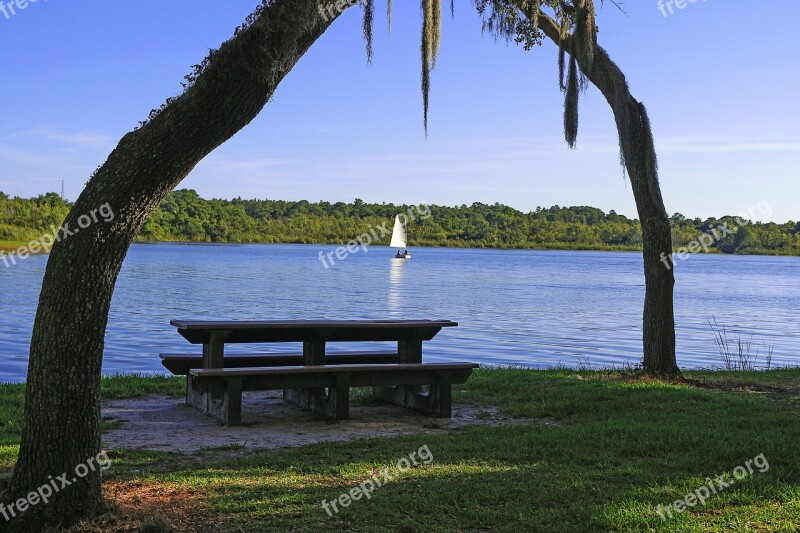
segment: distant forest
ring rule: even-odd
[[[391,230],[394,215],[408,211],[410,205],[370,204],[357,199],[352,203],[264,200],[204,200],[194,190],[179,190],[171,194],[145,224],[139,236],[141,242],[165,241],[198,242],[342,244],[384,224]],[[409,246],[424,246],[537,249],[641,250],[642,239],[639,221],[591,207],[561,207],[539,208],[527,214],[504,205],[474,203],[455,207],[429,205],[431,217],[423,220],[419,216],[408,224]],[[26,242],[47,233],[49,227],[61,225],[71,205],[53,193],[29,199],[11,198],[0,192],[0,242]],[[757,222],[740,227],[736,233],[718,232],[709,251],[723,253],[800,255],[800,223],[790,222],[782,224]],[[738,228],[734,216],[703,220],[675,214],[672,219],[675,250],[685,246],[726,223],[729,229]],[[379,243],[388,244],[388,234]]]

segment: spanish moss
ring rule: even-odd
[[[565,78],[566,51],[564,42],[569,35],[569,18],[566,13],[562,11],[560,14],[561,16],[561,25],[558,45],[559,49],[558,65],[559,67],[559,86],[562,91],[566,91]]]
[[[428,117],[431,71],[435,66],[440,45],[441,35],[442,11],[441,0],[421,0],[421,7],[423,19],[421,45],[422,77],[421,81],[423,96],[424,127],[427,135]]]
[[[564,129],[566,141],[570,148],[575,148],[577,139],[579,118],[578,113],[580,86],[577,61],[573,54],[570,59],[567,86],[565,93],[564,114]]]
[[[533,31],[538,31],[539,25],[539,16],[541,8],[540,0],[534,0],[534,1],[531,7],[529,17],[531,21]]]
[[[651,124],[646,108],[642,102],[638,102],[641,120],[642,125],[645,157],[645,168],[648,178],[651,182],[650,187],[654,202],[661,207],[661,213],[662,217],[667,218],[668,214],[664,207],[664,204],[658,177],[658,164]]]
[[[573,51],[577,56],[585,71],[590,74],[594,60],[594,56],[597,45],[597,34],[596,15],[593,2],[589,0],[581,0],[576,2],[575,11],[575,27],[573,35],[574,46]]]
[[[374,0],[363,0],[363,34],[366,46],[367,59],[370,64],[373,58],[373,36],[374,14]]]
[[[424,128],[427,136],[428,126],[428,117],[430,86],[430,79],[432,47],[431,42],[432,14],[433,10],[432,6],[433,0],[421,0],[421,6],[423,18],[421,46],[421,58],[422,68],[421,85],[423,96],[423,112]]]
[[[441,0],[432,0],[432,20],[433,24],[432,31],[432,52],[431,56],[432,64],[432,68],[435,67],[437,60],[440,47],[441,35],[442,13],[442,9]]]

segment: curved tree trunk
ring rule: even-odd
[[[673,291],[674,285],[671,225],[660,190],[653,138],[645,107],[631,95],[624,75],[605,50],[598,46],[591,65],[584,64],[577,58],[581,71],[602,93],[613,110],[619,135],[621,154],[630,179],[642,228],[644,265],[646,291],[643,318],[643,335],[644,371],[651,376],[670,378],[680,377],[680,371],[676,361]],[[559,25],[544,14],[539,15],[539,28],[557,45],[561,42]],[[562,43],[567,50],[571,50],[570,36]]]
[[[337,16],[321,17],[316,0],[273,0],[251,17],[250,24],[213,54],[193,85],[142,128],[125,135],[88,184],[65,221],[63,240],[54,246],[46,269],[32,337],[20,453],[9,487],[0,499],[7,506],[54,480],[55,489],[47,504],[40,502],[21,513],[10,523],[14,531],[38,531],[43,525],[70,525],[103,509],[101,478],[97,462],[83,479],[76,475],[77,465],[86,465],[100,453],[100,381],[105,332],[114,286],[130,245],[151,212],[184,179],[200,160],[247,125],[262,110],[285,75]],[[67,486],[56,479],[66,473]],[[0,514],[0,530],[8,525]],[[91,226],[85,223],[95,213]]]

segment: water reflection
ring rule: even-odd
[[[389,293],[388,300],[389,310],[394,313],[402,314],[403,308],[402,286],[405,273],[406,260],[394,259],[390,259]]]

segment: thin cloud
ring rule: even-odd
[[[702,139],[695,140],[681,140],[660,142],[656,141],[657,152],[668,153],[748,153],[771,152],[796,152],[800,151],[800,143],[786,142],[749,142],[727,141],[718,141]]]
[[[64,146],[92,149],[99,149],[110,150],[114,145],[117,138],[111,135],[97,131],[85,131],[65,132],[53,127],[45,126],[18,131],[3,138],[8,142],[23,142],[30,143],[31,141],[50,145],[54,143]]]
[[[268,158],[254,159],[233,159],[228,157],[224,158],[212,156],[200,163],[204,168],[204,170],[229,173],[230,172],[272,170],[278,167],[296,164],[301,162],[299,160],[289,159]]]

